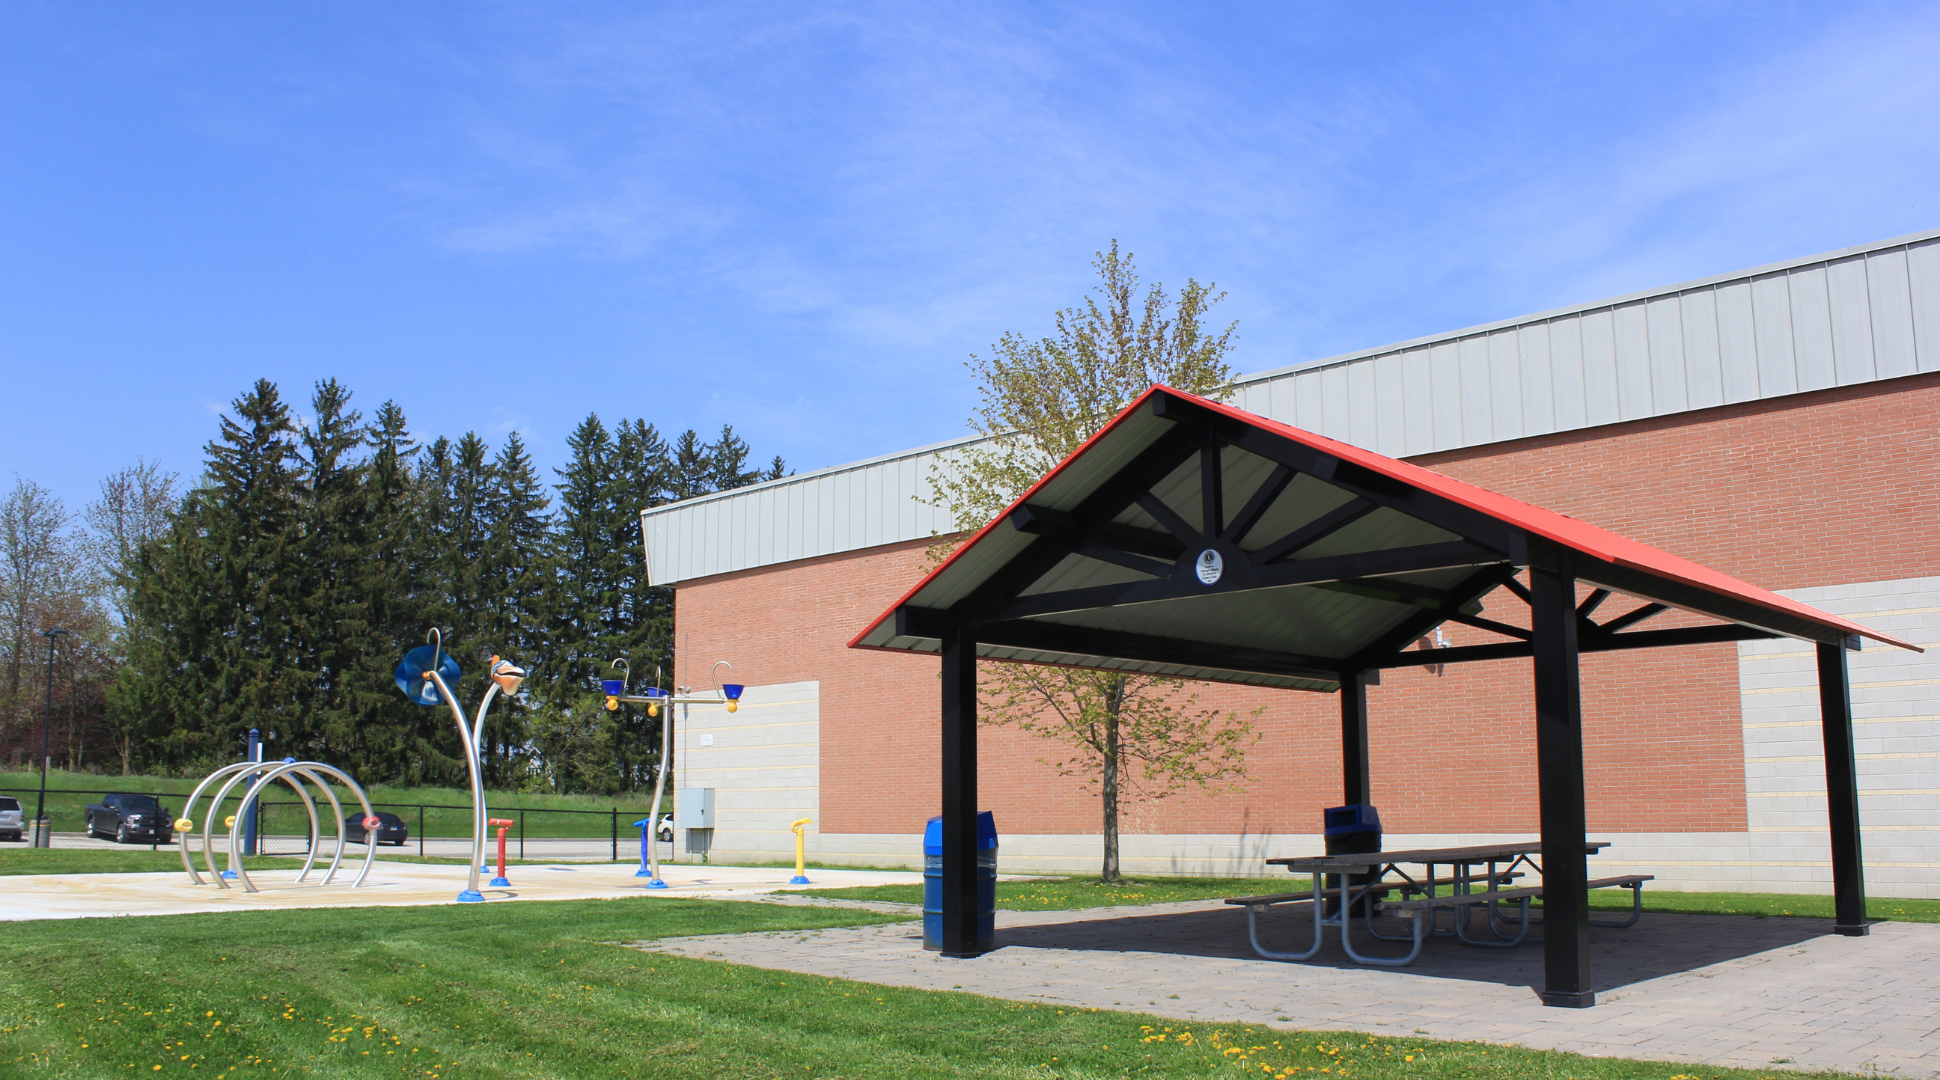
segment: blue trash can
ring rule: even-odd
[[[1376,853],[1382,851],[1383,831],[1376,807],[1359,803],[1325,809],[1323,813],[1325,852],[1331,856],[1349,854]],[[1350,875],[1348,883],[1350,889],[1375,882],[1380,877],[1377,873]],[[1324,887],[1332,891],[1339,887],[1339,875],[1326,875]],[[1370,902],[1364,897],[1356,906],[1355,915],[1366,914],[1370,911]],[[1327,915],[1337,912],[1338,898],[1330,898],[1325,905]]]
[[[979,951],[988,951],[994,947],[994,908],[998,841],[993,812],[985,811],[977,815],[977,927],[975,947]],[[942,818],[936,816],[928,821],[924,842],[925,864],[924,891],[924,949],[940,952],[943,946],[942,921],[943,874],[942,865]]]

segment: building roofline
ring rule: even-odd
[[[1233,384],[1236,389],[1281,378],[1295,372],[1308,372],[1444,342],[1453,342],[1508,329],[1690,291],[1913,244],[1940,237],[1940,227],[1897,237],[1767,264],[1748,269],[1710,275],[1670,285],[1562,307],[1288,365],[1239,377]],[[665,504],[640,511],[642,519],[678,509],[687,510],[708,502],[733,498],[867,468],[874,465],[944,452],[983,441],[990,436],[970,435],[896,452],[888,453],[765,482]]]
[[[1235,384],[1241,386],[1284,376],[1296,371],[1308,371],[1438,343],[1457,341],[1502,330],[1624,305],[1639,301],[1674,295],[1727,282],[1743,280],[1888,249],[1905,246],[1940,237],[1940,227],[1893,238],[1740,270],[1706,276],[1664,287],[1641,290],[1599,300],[1560,307],[1528,315],[1519,316],[1298,363],[1242,377]]]
[[[968,446],[986,440],[989,436],[971,435],[911,449],[876,456],[754,484],[667,503],[641,510],[639,515],[644,518],[675,510],[686,510],[702,504],[812,481],[888,462],[908,459]]]

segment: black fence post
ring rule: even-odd
[[[418,831],[420,852],[420,858],[425,857],[425,825],[424,804],[418,804],[419,827]]]
[[[525,852],[524,845],[526,833],[526,811],[522,808],[519,812],[519,857],[522,862],[525,858]]]
[[[611,809],[612,835],[612,843],[611,862],[617,862],[618,822],[618,815],[617,806]]]

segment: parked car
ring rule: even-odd
[[[380,824],[376,830],[376,843],[403,846],[408,838],[408,828],[397,815],[387,812],[376,812]],[[368,839],[362,813],[357,813],[346,817],[344,824],[344,834],[347,841],[361,843]]]
[[[670,842],[674,839],[673,816],[670,812],[661,816],[656,831],[656,838],[663,842]]]
[[[133,842],[172,843],[172,815],[152,794],[116,793],[104,796],[100,803],[88,805],[86,809],[86,830],[90,836],[108,838],[122,843]]]
[[[24,832],[24,821],[22,809],[17,799],[7,796],[0,796],[0,840],[15,842],[22,840]]]

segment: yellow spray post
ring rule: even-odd
[[[795,885],[811,884],[805,875],[805,827],[813,821],[809,818],[802,818],[792,823],[791,828],[795,834],[796,846],[796,874],[788,884]]]

